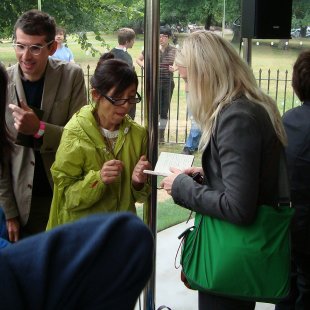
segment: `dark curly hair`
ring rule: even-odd
[[[295,92],[301,102],[308,101],[310,101],[310,50],[305,51],[301,52],[296,61],[293,68],[292,85]]]
[[[45,42],[49,42],[55,39],[56,31],[56,23],[53,17],[41,11],[33,9],[26,12],[21,15],[16,22],[14,28],[14,37],[16,40],[16,30],[21,29],[25,34],[30,35],[38,35],[40,36],[45,35]]]

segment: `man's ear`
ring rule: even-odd
[[[55,52],[57,49],[57,42],[55,41],[53,41],[49,47],[49,56],[52,56]]]
[[[91,89],[91,94],[94,101],[96,102],[100,99],[101,95],[96,89]]]

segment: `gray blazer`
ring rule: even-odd
[[[230,104],[222,110],[218,117],[216,127],[212,135],[211,139],[202,156],[202,165],[205,176],[203,185],[198,184],[185,174],[181,174],[175,179],[172,189],[172,197],[177,204],[202,214],[208,215],[237,224],[244,225],[251,223],[255,217],[257,206],[262,204],[277,205],[278,164],[282,146],[276,135],[270,119],[265,109],[257,104],[252,103],[241,97]]]
[[[74,113],[87,103],[86,89],[83,71],[78,65],[49,58],[47,63],[41,107],[45,111],[42,119],[46,124],[45,133],[43,137],[43,144],[37,146],[41,153],[46,173],[52,186],[52,180],[50,168],[55,158],[55,154],[61,138],[63,128]],[[19,215],[22,225],[26,225],[29,215],[31,202],[35,160],[34,149],[17,145],[15,145],[15,149],[10,158],[6,162],[0,175],[0,204],[3,208],[7,219],[13,218]],[[19,65],[17,64],[8,69],[8,73],[9,79],[7,104],[11,103],[17,105],[17,100],[14,88],[14,84],[16,84],[17,91],[21,100],[26,101],[19,70]],[[7,107],[6,118],[8,127],[14,139],[17,135],[11,111]]]

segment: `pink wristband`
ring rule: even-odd
[[[38,138],[37,139],[41,138],[44,134],[46,125],[45,124],[43,121],[40,121],[40,126],[38,131],[34,134],[34,138]]]

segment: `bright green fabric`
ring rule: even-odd
[[[136,212],[135,205],[135,201],[144,202],[150,192],[150,188],[149,183],[145,185],[142,190],[136,191],[131,184],[131,178],[133,170],[140,157],[147,154],[147,132],[145,128],[132,121],[129,117],[125,117],[119,129],[119,135],[114,150],[115,157],[124,163],[124,168],[119,180],[111,184],[105,185],[100,178],[100,171],[105,161],[114,159],[114,156],[108,150],[93,115],[93,106],[87,105],[75,114],[65,127],[60,144],[56,155],[56,159],[51,169],[54,183],[54,194],[47,228],[52,228],[58,225],[76,220],[82,217],[99,212],[129,211]]]
[[[208,291],[220,295],[257,301],[274,302],[286,296],[289,292],[290,266],[290,247],[289,228],[294,209],[287,207],[282,207],[278,210],[262,204],[258,209],[258,213],[255,222],[248,226],[238,226],[222,220],[196,214],[194,229],[188,233],[183,246],[181,262],[184,273],[191,287],[200,291]]]

